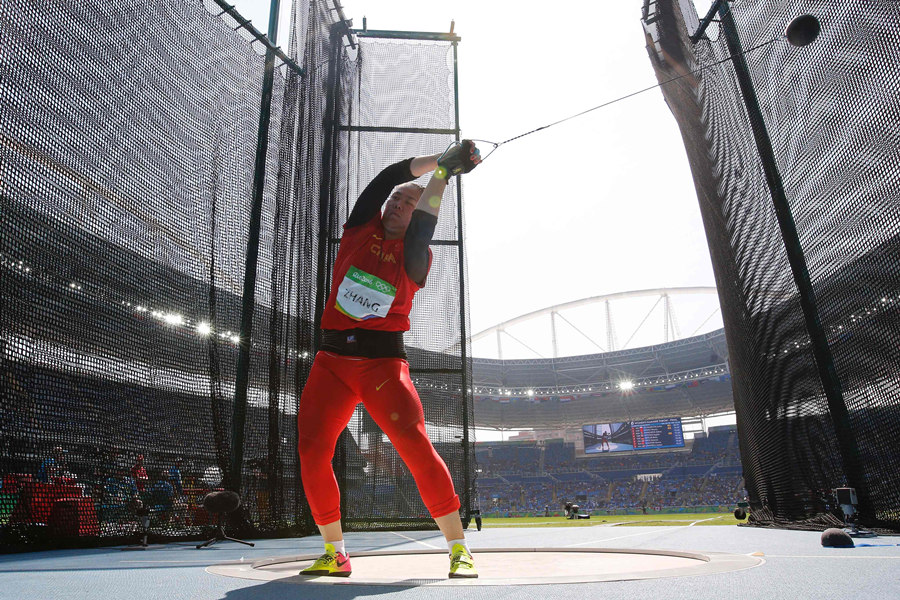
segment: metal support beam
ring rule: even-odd
[[[551,331],[552,353],[553,359],[558,358],[558,352],[557,335],[556,320],[557,312],[552,310],[551,315]]]
[[[664,323],[663,327],[664,331],[664,342],[667,343],[670,341],[669,333],[670,335],[670,325],[671,315],[670,300],[668,294],[663,294],[664,307],[663,308]]]
[[[710,8],[707,14],[702,20],[696,32],[689,38],[693,44],[698,42],[703,36],[710,23],[719,21],[715,17],[719,10],[722,0],[716,0]]]
[[[415,40],[445,41],[455,43],[461,41],[461,38],[453,33],[431,32],[397,31],[360,29],[349,29],[350,32],[360,38],[373,38],[392,39]]]
[[[342,49],[338,38],[344,34],[337,29],[333,29],[330,37],[327,83],[323,121],[325,125],[321,156],[321,168],[319,186],[319,205],[318,209],[319,229],[319,237],[317,259],[317,274],[314,333],[314,350],[318,351],[322,341],[321,321],[329,291],[329,267],[332,263],[338,248],[331,243],[334,239],[332,235],[332,190],[336,167],[333,152],[337,138],[337,115],[339,108],[337,100],[339,93],[341,62],[338,58]]]
[[[266,47],[267,53],[271,52],[281,60],[283,64],[288,66],[303,76],[306,71],[285,54],[279,46],[276,46],[277,28],[278,18],[276,14],[274,20],[276,24],[276,28],[273,32],[271,25],[273,22],[270,6],[269,32],[268,37],[264,35],[253,25],[251,21],[245,18],[236,10],[234,5],[229,4],[223,0],[212,0],[224,10],[220,14],[228,14],[238,22],[238,26],[246,30],[258,41]]]
[[[226,483],[228,489],[240,493],[243,463],[244,437],[248,397],[250,359],[252,343],[252,333],[255,304],[262,207],[265,181],[276,51],[267,47],[263,77],[257,144],[252,191],[252,200],[246,249],[239,350],[236,372],[232,424],[232,460]],[[271,0],[269,20],[269,39],[275,40],[277,35],[278,19],[280,0]]]
[[[607,328],[607,345],[610,352],[615,351],[616,349],[616,340],[613,322],[611,312],[610,302],[607,298],[605,301],[606,322]]]
[[[462,180],[458,176],[456,182],[457,236],[459,244],[457,248],[459,276],[460,345],[460,357],[462,366],[461,389],[460,398],[462,403],[463,425],[462,439],[463,467],[464,479],[467,484],[464,488],[462,502],[465,522],[468,523],[471,518],[474,501],[471,496],[474,489],[474,481],[469,478],[470,468],[469,463],[470,453],[474,451],[470,443],[469,431],[470,427],[469,410],[472,395],[469,391],[469,383],[467,375],[468,355],[468,339],[466,309],[465,265],[462,196]],[[452,42],[454,96],[455,138],[459,142],[459,89],[458,66],[458,39]]]
[[[359,132],[396,133],[425,134],[448,135],[459,136],[460,132],[458,127],[452,129],[448,128],[422,128],[400,127],[374,126],[337,125],[340,131]]]

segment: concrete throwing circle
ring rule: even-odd
[[[761,557],[720,553],[694,553],[663,550],[590,548],[495,548],[473,550],[479,579],[448,579],[449,559],[444,550],[379,551],[352,553],[351,558],[353,572],[350,577],[312,577],[299,575],[299,571],[311,564],[318,556],[313,554],[270,558],[251,562],[234,562],[210,566],[205,570],[214,574],[253,580],[303,584],[419,586],[483,586],[580,583],[647,579],[714,574],[751,568],[765,563]]]

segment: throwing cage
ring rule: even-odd
[[[0,457],[0,539],[4,550],[118,543],[135,540],[147,527],[159,539],[205,539],[213,524],[200,501],[207,492],[222,488],[241,492],[242,506],[229,520],[240,537],[300,535],[316,531],[302,492],[296,448],[297,402],[318,343],[318,323],[339,227],[360,188],[387,163],[412,155],[438,152],[457,136],[455,36],[386,41],[351,31],[339,7],[323,0],[298,0],[293,6],[289,52],[279,51],[223,0],[130,0],[107,6],[94,3],[3,3],[0,10],[0,407],[3,429]],[[466,330],[461,192],[454,181],[439,226],[428,287],[418,296],[407,341],[430,432],[454,476],[467,519],[474,471],[471,447],[472,415]],[[336,465],[351,529],[426,523],[414,484],[363,415],[357,417],[340,442]]]

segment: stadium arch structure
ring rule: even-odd
[[[610,352],[647,344],[649,331],[652,341],[668,342],[681,338],[679,322],[684,325],[685,308],[674,301],[673,296],[702,301],[706,306],[695,304],[688,309],[692,316],[700,316],[703,320],[693,319],[691,336],[701,332],[716,317],[721,317],[716,288],[711,286],[692,286],[687,287],[641,289],[594,296],[550,306],[518,316],[483,330],[469,337],[470,346],[493,337],[496,341],[496,359],[513,358],[504,352],[503,340],[507,338],[516,342],[536,356],[544,357],[544,354],[557,358],[564,343],[561,332],[575,333],[601,352]],[[517,327],[538,321],[547,317],[550,352],[545,354],[534,349],[513,334]],[[588,313],[588,320],[601,327],[591,327],[591,333],[587,333],[570,319],[573,313],[594,306],[602,306],[602,314]],[[623,316],[621,303],[634,303],[627,311],[635,322],[629,323]],[[619,340],[617,332],[627,330],[631,332],[623,343]],[[644,301],[644,307],[638,306],[640,300]],[[586,317],[582,311],[581,320]]]
[[[574,356],[526,359],[472,358],[475,428],[503,431],[521,429],[548,430],[580,430],[583,424],[626,421],[663,417],[682,417],[687,431],[705,429],[702,425],[707,417],[730,414],[734,411],[725,329],[719,328],[706,333],[647,346]],[[535,311],[497,325],[471,337],[490,335],[521,321],[557,312],[563,308],[641,295],[658,295],[666,304],[664,311],[669,311],[667,294],[707,292],[716,288],[661,288],[593,297]]]

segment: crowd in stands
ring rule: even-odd
[[[496,443],[478,447],[475,452],[480,472],[477,482],[479,508],[486,514],[522,513],[559,514],[565,502],[575,502],[586,512],[656,511],[677,507],[720,507],[731,508],[745,497],[735,430],[712,431],[708,437],[697,437],[689,450],[662,452],[647,454],[612,454],[597,458],[576,458],[574,445],[557,440],[542,444],[523,442]]]
[[[58,445],[42,456],[36,455],[30,460],[19,461],[19,466],[0,476],[0,525],[41,511],[50,512],[48,507],[18,506],[23,503],[54,503],[58,492],[69,498],[91,499],[101,534],[115,534],[131,530],[141,514],[149,514],[155,524],[167,523],[177,527],[188,526],[205,492],[221,488],[222,473],[218,466],[199,466],[199,472],[186,466],[183,458],[176,456],[153,456],[151,461],[145,461],[145,455],[81,446],[76,453]]]
[[[598,457],[576,458],[574,445],[557,440],[541,444],[516,442],[476,446],[478,507],[485,514],[524,513],[559,514],[567,501],[577,503],[582,511],[600,514],[622,511],[656,511],[677,507],[732,507],[745,496],[735,431],[730,430],[712,432],[708,437],[697,437],[688,449],[653,453],[607,454]],[[0,526],[14,517],[13,512],[28,485],[59,486],[68,494],[90,499],[95,506],[101,534],[123,533],[134,524],[140,507],[148,508],[157,521],[177,528],[203,524],[197,520],[202,495],[222,485],[222,473],[218,466],[184,460],[173,454],[142,454],[83,446],[72,452],[58,446],[36,454],[0,479]],[[265,494],[261,490],[247,498],[252,519],[268,510]],[[262,471],[254,466],[250,489],[265,490]]]

